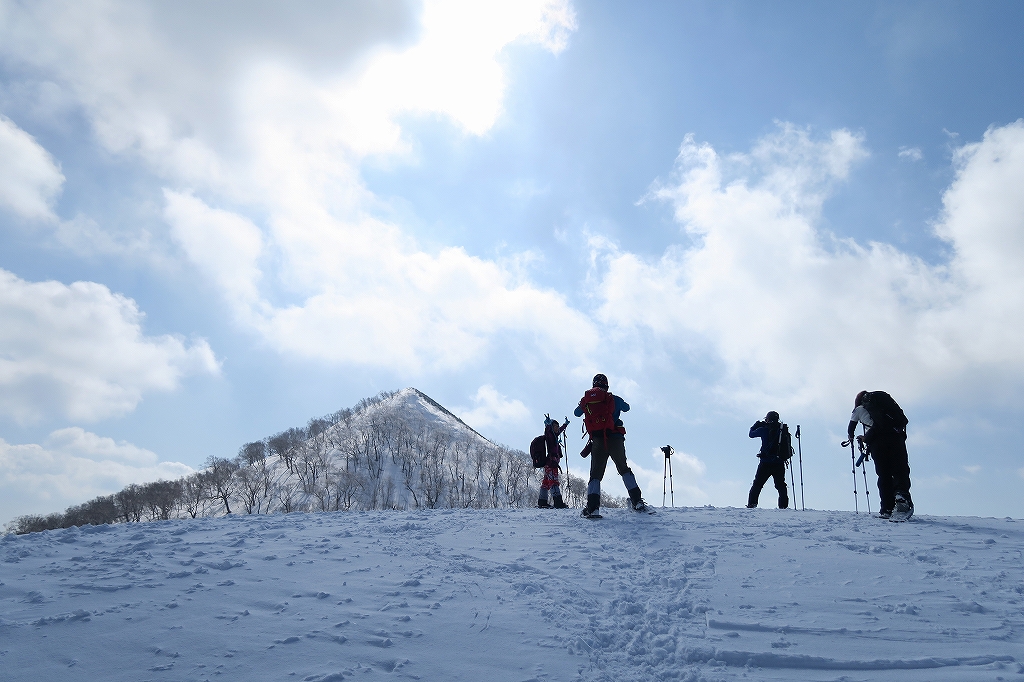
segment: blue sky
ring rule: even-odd
[[[864,388],[890,391],[908,412],[915,499],[920,512],[1024,517],[1022,439],[1024,243],[1024,67],[1019,48],[1024,12],[1018,3],[538,3],[303,4],[300,9],[203,3],[0,2],[0,482],[0,518],[56,510],[137,481],[180,475],[207,459],[381,391],[416,385],[493,439],[523,448],[542,428],[543,413],[569,414],[598,370],[629,403],[627,452],[650,501],[660,503],[661,444],[675,445],[677,504],[742,505],[756,462],[746,428],[771,408],[803,428],[807,506],[853,508],[842,437],[855,393]]]

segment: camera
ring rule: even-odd
[[[660,448],[666,458],[669,458],[675,452],[671,445],[667,445]]]

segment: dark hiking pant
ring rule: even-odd
[[[588,495],[587,508],[596,509],[600,506],[600,496],[601,484],[606,470],[608,459],[612,460],[629,494],[631,500],[635,503],[641,498],[641,493],[632,471],[627,464],[623,438],[611,436],[606,438],[602,435],[594,435],[591,440],[592,444],[590,478],[588,486]]]
[[[747,507],[756,507],[760,493],[768,479],[772,477],[779,496],[778,507],[784,509],[788,507],[788,490],[785,478],[785,461],[766,462],[762,459],[758,466],[753,483],[748,495]]]
[[[903,493],[908,502],[912,502],[910,495],[910,470],[905,440],[902,436],[898,435],[883,440],[879,440],[871,444],[870,452],[875,466],[881,511],[893,511],[895,504],[895,496],[897,492]]]

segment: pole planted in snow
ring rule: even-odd
[[[561,442],[561,447],[566,464],[565,475],[565,500],[571,500],[571,479],[569,471],[569,464],[570,458],[568,454],[566,429],[569,423],[568,417],[566,415],[564,423],[561,428],[560,438]]]
[[[801,510],[805,510],[804,499],[804,482],[802,464],[801,428],[799,424],[796,429],[795,436],[798,442],[798,451],[800,474]]]
[[[841,446],[845,448],[848,444],[851,451],[851,458],[853,482],[855,501],[855,512],[859,514],[859,501],[856,483],[856,468],[857,468],[855,452],[854,440],[852,437],[847,441],[842,441]]]
[[[865,494],[868,513],[871,514],[870,503],[870,490],[866,475],[866,462],[869,457],[869,451],[864,443],[863,438],[858,439],[858,445],[861,450],[862,454],[859,462],[862,468],[862,473],[864,477]],[[862,433],[866,435],[867,427],[862,425]]]

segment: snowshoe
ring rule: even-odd
[[[880,510],[878,513],[878,518],[887,520],[891,518],[893,514],[892,510]]]
[[[636,502],[630,502],[630,508],[634,511],[640,513],[654,514],[657,512],[651,508],[646,502],[646,501],[641,498]]]
[[[913,516],[914,510],[913,503],[906,498],[903,494],[897,492],[895,499],[895,506],[890,521],[895,522],[901,522],[908,521]]]
[[[546,499],[542,500],[539,500],[537,506],[539,508],[550,508],[551,505],[549,503]]]
[[[598,509],[594,509],[584,508],[581,512],[581,517],[589,519],[599,519],[603,518]]]

